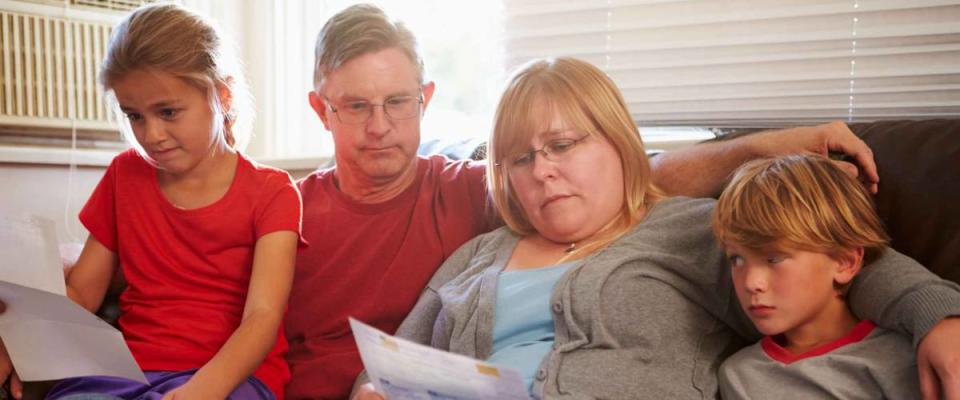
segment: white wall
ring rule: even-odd
[[[56,223],[58,240],[62,243],[82,242],[87,237],[87,232],[78,221],[77,214],[105,171],[104,167],[78,167],[70,180],[69,167],[64,165],[25,164],[15,163],[0,163],[0,213],[16,217],[34,215],[50,219]]]

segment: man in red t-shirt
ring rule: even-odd
[[[347,319],[350,315],[389,333],[394,333],[441,262],[468,239],[493,228],[484,182],[484,163],[455,162],[441,156],[417,157],[421,119],[434,93],[434,82],[424,82],[423,67],[412,33],[400,24],[391,22],[379,8],[361,4],[343,10],[328,21],[317,39],[314,88],[309,97],[310,104],[334,139],[336,167],[315,172],[298,183],[303,199],[303,237],[311,245],[298,254],[296,277],[290,300],[286,329],[292,378],[286,392],[289,399],[346,398],[356,377],[363,369]],[[748,158],[787,152],[841,150],[856,156],[870,182],[877,181],[875,169],[868,147],[840,123],[754,135],[734,141],[659,155],[654,161],[654,181],[670,194],[707,195],[718,193],[725,176]]]

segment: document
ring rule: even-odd
[[[58,249],[54,222],[36,217],[22,219],[0,216],[0,280],[54,293],[66,297],[65,283]]]
[[[500,367],[464,356],[443,351],[394,337],[352,318],[350,324],[367,374],[376,389],[390,400],[412,399],[421,400],[484,400],[488,399],[527,400],[529,396],[523,380],[517,371]]]
[[[0,335],[20,378],[25,381],[52,380],[81,376],[101,375],[122,377],[146,383],[146,379],[126,345],[120,332],[65,296],[66,291],[53,222],[37,218],[20,219],[0,216],[0,299],[6,304],[6,311],[0,314]]]

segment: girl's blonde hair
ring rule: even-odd
[[[652,185],[650,167],[638,129],[619,90],[609,77],[593,65],[577,59],[562,57],[531,62],[520,68],[510,81],[497,108],[494,127],[488,150],[487,178],[494,205],[508,227],[518,234],[525,235],[536,232],[515,195],[504,162],[509,156],[528,151],[533,135],[546,130],[554,114],[562,116],[567,127],[607,141],[616,149],[622,165],[624,197],[620,214],[585,243],[578,243],[576,253],[587,254],[604,247],[621,236],[640,221],[646,210],[662,193]]]
[[[99,81],[113,104],[121,124],[121,129],[127,140],[143,155],[144,151],[134,137],[132,129],[116,103],[112,90],[115,84],[130,72],[139,70],[171,74],[206,92],[214,115],[214,129],[218,130],[225,145],[240,149],[244,148],[249,139],[253,116],[252,99],[239,64],[232,48],[225,41],[215,24],[201,16],[175,4],[153,4],[138,8],[125,17],[113,30],[104,60],[99,72]],[[217,87],[227,88],[230,93],[230,107],[226,110]]]
[[[845,173],[828,159],[818,155],[795,155],[780,158],[755,160],[743,165],[736,173],[731,183],[720,196],[713,215],[713,230],[721,243],[734,243],[752,249],[761,249],[769,245],[823,253],[835,257],[845,250],[864,247],[864,265],[869,264],[881,254],[889,241],[870,196],[862,184]]]

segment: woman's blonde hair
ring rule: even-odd
[[[567,127],[607,141],[616,149],[622,165],[624,197],[621,213],[584,244],[578,244],[577,253],[588,254],[611,243],[640,221],[646,210],[661,194],[651,183],[650,166],[636,125],[619,90],[609,77],[596,67],[584,61],[573,58],[562,57],[531,62],[520,68],[509,82],[496,111],[494,128],[488,150],[487,178],[494,205],[509,228],[522,236],[536,232],[518,201],[503,163],[508,156],[528,151],[534,135],[547,129],[553,115],[561,115]]]
[[[144,151],[135,139],[112,94],[112,87],[131,71],[150,71],[170,74],[204,91],[209,99],[214,116],[214,127],[226,145],[240,149],[244,148],[248,141],[253,119],[252,99],[235,53],[213,22],[176,4],[153,4],[138,8],[125,17],[113,30],[103,63],[99,72],[99,81],[110,98],[118,114],[122,130],[128,141],[144,155]],[[220,87],[228,88],[230,95],[228,110],[218,92]]]
[[[845,173],[828,159],[818,155],[795,155],[780,158],[755,160],[743,165],[736,173],[731,183],[720,196],[713,215],[713,230],[721,243],[734,243],[752,249],[761,249],[768,246],[778,246],[822,253],[835,257],[845,250],[864,247],[864,265],[869,264],[881,254],[889,241],[869,194],[860,182]]]

